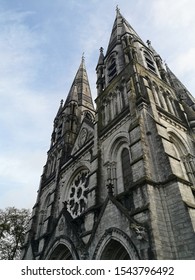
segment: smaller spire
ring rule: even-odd
[[[63,106],[64,101],[63,98],[60,102],[60,104],[56,117],[61,113]]]
[[[84,51],[82,54],[82,61],[84,64],[85,60]]]
[[[102,65],[104,62],[104,57],[103,50],[104,50],[102,46],[100,49],[100,53],[98,63],[98,65]]]
[[[103,47],[100,47],[100,53],[103,53],[103,49],[104,51]]]

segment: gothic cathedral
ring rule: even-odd
[[[36,203],[34,207],[22,254],[22,259],[107,260],[195,259],[195,99],[162,60],[148,40],[146,45],[117,8],[114,24],[106,53],[101,47],[96,69],[97,77],[97,87],[96,110],[93,103],[84,59],[83,57],[65,102],[61,101],[60,106],[55,118],[47,160],[42,175]]]

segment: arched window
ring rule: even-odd
[[[85,114],[85,118],[91,121],[92,122],[93,122],[93,118],[94,119],[92,114],[88,111],[86,111]]]
[[[160,88],[159,95],[161,102],[162,108],[167,111],[168,111],[166,100],[165,96],[165,92],[163,88],[161,86]]]
[[[116,61],[117,60],[113,57],[110,61],[108,65],[108,73],[109,81],[117,74]]]
[[[127,190],[130,186],[130,185],[132,182],[132,172],[131,168],[130,159],[129,150],[127,148],[123,148],[122,152],[121,153],[121,160],[122,168],[123,180],[124,190]]]
[[[48,217],[49,217],[50,213],[50,210],[49,212],[48,208],[50,204],[50,198],[51,198],[50,194],[48,194],[43,204],[40,212],[39,225],[39,235],[41,235],[45,233],[46,229],[46,227],[45,222]]]
[[[106,118],[105,115],[106,117],[105,112],[105,104],[103,104],[101,108],[101,122],[102,126],[105,126],[106,122],[106,120],[105,122]]]
[[[175,170],[175,172],[179,173],[177,175],[191,181],[191,183],[195,184],[195,159],[193,155],[191,155],[189,151],[186,147],[183,142],[178,136],[173,133],[170,133],[170,139],[172,142],[173,147],[175,155],[174,155],[179,162],[179,166]]]
[[[156,70],[154,62],[150,55],[145,51],[144,50],[144,55],[146,63],[146,64],[148,68],[149,69],[154,72],[156,72]]]
[[[155,103],[159,106],[161,106],[162,105],[159,97],[159,89],[157,85],[153,82],[152,87],[152,91],[154,98]]]
[[[62,135],[62,123],[58,125],[56,133],[56,140],[58,140]]]

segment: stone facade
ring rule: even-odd
[[[96,111],[93,105],[85,64],[83,57],[66,101],[61,103],[54,121],[54,127],[47,161],[43,171],[36,203],[34,207],[23,251],[22,259],[183,259],[195,259],[195,145],[195,105],[193,97],[167,66],[163,64],[161,57],[154,49],[149,41],[145,44],[117,8],[116,16],[105,56],[102,47],[96,69],[97,75],[97,86]]]

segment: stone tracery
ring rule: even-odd
[[[72,182],[71,187],[70,185],[69,195],[68,206],[68,210],[74,218],[80,215],[86,208],[88,192],[88,188],[89,178],[88,179],[89,171],[87,170],[83,170],[79,172]]]

